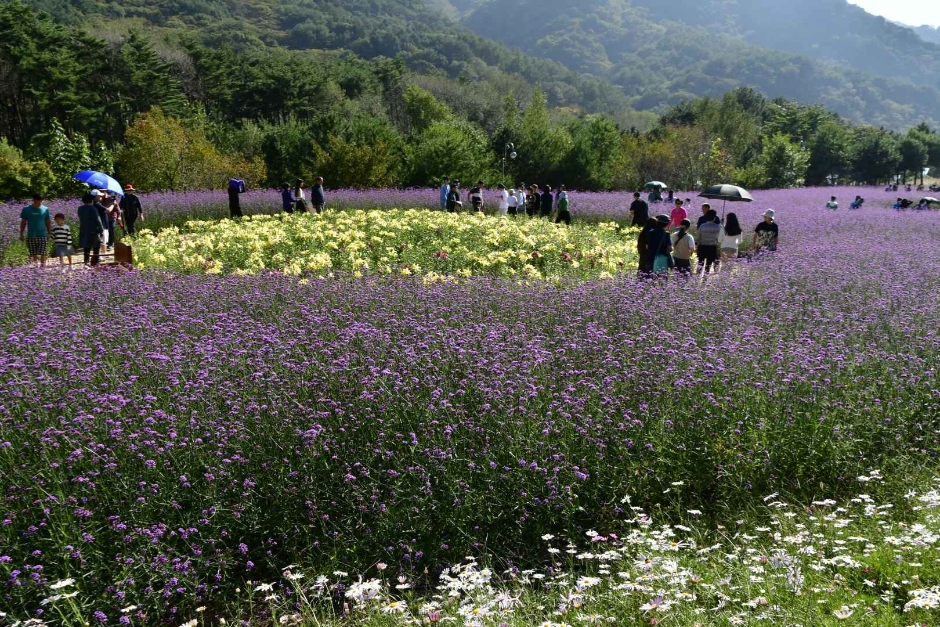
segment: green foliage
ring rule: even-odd
[[[855,135],[849,159],[855,180],[869,184],[877,184],[891,178],[896,172],[901,160],[897,141],[885,131],[869,127],[861,127],[855,130]]]
[[[691,97],[719,96],[737,87],[750,86],[771,98],[785,97],[804,102],[818,102],[850,119],[895,128],[909,127],[926,118],[939,123],[937,106],[940,90],[935,86],[940,78],[940,48],[920,41],[908,31],[856,11],[845,2],[828,2],[822,10],[817,0],[729,2],[725,0],[586,0],[574,3],[561,0],[494,0],[478,7],[465,22],[477,32],[521,48],[524,52],[556,61],[575,71],[607,78],[623,88],[634,108],[659,110]],[[737,148],[725,137],[726,147],[741,165]],[[494,24],[511,24],[512,28],[494,28]]]
[[[466,183],[480,179],[490,180],[494,172],[492,156],[488,149],[486,134],[477,127],[467,122],[451,123],[440,122],[432,125],[420,134],[414,137],[409,150],[409,171],[405,183],[411,186],[429,186],[439,182],[445,176],[458,179]]]
[[[526,181],[543,181],[547,178],[557,179],[559,168],[571,147],[571,138],[567,131],[551,124],[545,93],[537,91],[522,116],[519,128],[519,139],[517,143],[517,152],[516,169],[520,177]]]
[[[48,191],[57,194],[77,194],[88,188],[85,184],[77,181],[72,177],[78,172],[91,169],[109,173],[113,171],[113,160],[110,150],[102,146],[93,147],[85,135],[75,132],[69,135],[57,119],[53,119],[47,132],[35,136],[30,151],[34,156],[48,164],[54,177]]]
[[[849,164],[848,158],[851,135],[848,129],[843,125],[831,121],[821,125],[810,144],[809,162],[806,173],[806,184],[813,186],[824,185],[827,181],[827,177],[832,176],[840,177],[848,170]]]
[[[208,140],[203,129],[186,127],[178,119],[168,116],[158,107],[149,113],[141,116],[127,130],[127,143],[117,152],[117,166],[123,180],[133,183],[136,187],[152,191],[172,190],[176,191],[222,188],[228,179],[236,174],[251,184],[264,178],[264,168],[262,163],[246,163],[240,156],[230,157],[221,154]]]
[[[29,197],[33,192],[47,193],[53,188],[55,181],[55,176],[47,163],[40,161],[27,161],[16,147],[12,146],[4,139],[0,139],[0,198],[5,199],[13,198],[18,199]]]
[[[787,135],[783,133],[777,133],[765,139],[763,150],[758,162],[766,177],[765,186],[772,188],[783,188],[798,187],[803,185],[807,165],[809,161],[809,155]]]
[[[403,95],[403,107],[410,131],[421,132],[434,124],[446,121],[451,118],[452,114],[446,106],[437,101],[435,97],[428,91],[415,85],[408,85]]]
[[[928,149],[926,143],[922,141],[916,134],[909,134],[899,140],[898,147],[900,158],[899,169],[903,174],[912,173],[915,179],[922,174],[923,168],[927,166],[928,162]]]

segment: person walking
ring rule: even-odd
[[[552,194],[550,184],[543,185],[543,190],[540,201],[540,217],[550,217],[553,211],[554,203],[554,199]]]
[[[34,193],[31,204],[23,207],[20,216],[20,222],[19,237],[27,246],[30,262],[39,264],[41,268],[45,266],[48,254],[48,237],[53,228],[48,208],[43,204],[43,194]]]
[[[740,245],[743,239],[743,232],[738,219],[735,213],[728,213],[725,219],[725,223],[721,230],[719,237],[720,256],[722,260],[731,260],[737,258]]]
[[[322,213],[325,209],[326,204],[324,186],[324,178],[320,176],[316,178],[315,183],[311,191],[311,200],[313,208],[313,213],[318,214]]]
[[[463,203],[461,202],[460,189],[459,191],[460,181],[455,179],[449,189],[447,201],[446,210],[451,213],[455,213],[462,209]]]
[[[482,180],[478,180],[476,184],[469,192],[469,199],[474,212],[481,213],[485,211],[485,204],[483,194],[483,186],[484,184]]]
[[[443,211],[447,211],[447,202],[448,196],[450,192],[450,178],[445,176],[443,180],[442,184],[439,190],[440,209]]]
[[[691,259],[696,250],[695,238],[687,232],[691,227],[691,222],[687,219],[681,222],[680,229],[672,236],[673,254],[676,272],[682,274],[687,275],[691,275]]]
[[[522,215],[526,215],[527,197],[525,183],[520,183],[520,186],[516,189],[517,209],[517,213]]]
[[[307,203],[305,191],[306,185],[304,179],[298,179],[295,184],[294,190],[294,195],[296,200],[295,205],[295,209],[297,213],[307,213]]]
[[[510,205],[509,202],[509,194],[504,183],[500,182],[497,186],[498,204],[497,215],[503,216],[508,214]]]
[[[246,186],[244,180],[238,179],[230,179],[229,181],[228,194],[230,218],[234,219],[244,217],[240,206],[240,195],[246,192]]]
[[[133,185],[129,184],[125,187],[125,195],[120,201],[119,206],[123,215],[124,225],[124,231],[126,235],[132,236],[136,234],[136,224],[138,220],[143,221],[145,220],[141,202]]]
[[[100,237],[100,253],[105,253],[108,245],[108,223],[109,221],[107,211],[101,203],[102,193],[98,189],[94,189],[89,192],[95,201],[93,205],[97,212],[103,229],[103,231]]]
[[[117,199],[107,190],[101,190],[102,194],[100,204],[105,208],[107,223],[105,227],[107,231],[107,251],[113,250],[114,244],[116,240],[115,235],[116,227],[118,223],[118,219],[113,210],[117,207]]]
[[[507,212],[509,216],[515,217],[518,215],[518,211],[519,203],[516,190],[511,188],[508,193],[508,200],[507,198],[508,207]]]
[[[563,222],[570,227],[571,221],[569,198],[564,185],[558,187],[557,208],[555,223],[558,224]]]
[[[684,220],[688,219],[688,213],[683,206],[683,201],[680,199],[675,199],[674,203],[674,207],[669,218],[671,219],[670,226],[672,228],[680,228],[681,222]]]
[[[642,200],[640,192],[636,192],[632,195],[634,199],[630,207],[629,211],[632,218],[631,226],[637,226],[644,227],[649,219],[649,206],[647,202]]]
[[[281,186],[282,209],[289,214],[293,214],[297,202],[292,192],[291,187],[288,183],[284,182]]]
[[[78,208],[79,230],[79,244],[83,251],[83,263],[85,267],[98,265],[100,261],[100,246],[104,228],[101,222],[99,214],[95,206],[95,196],[88,192],[81,199],[83,204]]]
[[[666,275],[674,265],[674,259],[671,254],[673,250],[671,237],[667,230],[670,220],[669,216],[663,214],[656,217],[655,224],[647,234],[647,245],[648,264],[652,264],[652,272],[657,275]]]
[[[638,269],[640,276],[646,275],[653,272],[653,261],[649,252],[650,244],[648,236],[652,230],[656,227],[657,223],[655,218],[650,218],[640,231],[637,241],[638,261]]]
[[[779,229],[778,225],[775,221],[775,213],[774,209],[768,209],[764,214],[764,219],[755,229],[753,237],[753,245],[755,252],[766,251],[777,251],[779,236]]]
[[[718,213],[711,209],[707,215],[708,219],[698,230],[698,242],[697,246],[698,262],[698,273],[710,274],[713,266],[717,272],[719,260],[719,241],[721,230],[720,218],[716,215]]]
[[[72,236],[70,227],[65,222],[65,214],[59,213],[54,216],[54,225],[51,230],[54,246],[54,257],[60,258],[60,267],[64,267],[65,261],[67,258],[69,267],[72,267],[72,257],[73,253],[72,246]]]
[[[530,187],[527,199],[527,214],[530,218],[535,217],[539,214],[541,202],[541,196],[537,185],[534,184]]]

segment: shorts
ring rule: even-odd
[[[71,256],[75,253],[73,248],[69,245],[60,244],[56,244],[54,254],[53,252],[53,257],[67,257]]]
[[[30,256],[46,256],[48,253],[48,237],[26,237],[26,243]]]

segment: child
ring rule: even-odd
[[[60,266],[64,266],[65,260],[67,257],[69,266],[72,266],[72,237],[70,227],[65,222],[65,217],[63,213],[59,213],[54,216],[54,224],[52,232],[55,248],[54,257],[60,258]]]

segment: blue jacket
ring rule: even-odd
[[[282,191],[282,201],[284,210],[293,211],[296,200],[291,189],[286,189]]]
[[[323,189],[322,185],[314,184],[311,191],[311,200],[312,204],[316,206],[320,206],[325,205],[325,198]]]

